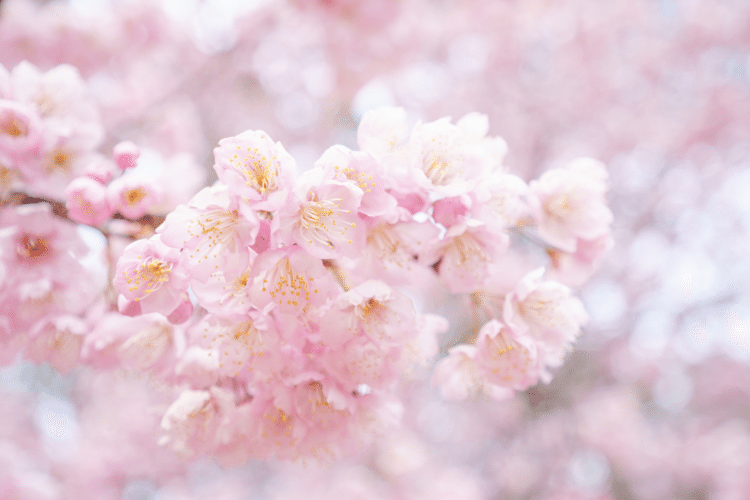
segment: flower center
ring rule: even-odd
[[[561,193],[552,196],[544,203],[543,210],[548,217],[559,220],[563,220],[569,216],[572,211],[569,194]]]
[[[68,152],[61,149],[56,149],[47,157],[46,167],[47,173],[60,172],[67,172],[70,170],[70,166],[72,155]]]
[[[28,126],[16,117],[11,117],[10,119],[6,119],[3,123],[0,124],[0,132],[1,132],[12,137],[26,136],[28,133]]]
[[[18,256],[23,260],[42,260],[50,255],[48,244],[44,238],[25,235],[21,239],[20,243],[17,248]]]
[[[237,153],[230,159],[229,163],[243,174],[246,179],[246,185],[261,194],[271,191],[277,190],[278,164],[275,156],[270,159],[260,154],[257,148],[247,148],[247,155],[241,159]],[[241,150],[241,146],[237,146],[237,150]]]
[[[144,288],[143,293],[148,294],[153,292],[159,288],[163,283],[169,280],[169,275],[171,272],[171,264],[166,264],[156,259],[151,259],[141,264],[130,272],[132,276],[127,278],[127,283],[132,285],[128,291],[135,291],[142,287]],[[133,300],[140,301],[139,296]]]
[[[478,259],[482,261],[488,261],[489,257],[480,244],[471,236],[466,234],[454,238],[452,245],[453,254],[458,257],[458,264],[463,265],[471,260]]]
[[[297,273],[292,267],[289,258],[284,258],[275,265],[272,271],[264,281],[262,291],[269,293],[272,299],[282,306],[285,303],[290,306],[299,307],[299,300],[304,300],[306,304],[310,299],[310,291],[308,281],[312,282],[314,278],[310,278],[303,274]],[[313,291],[318,294],[318,289]],[[270,290],[269,287],[275,287]]]
[[[145,189],[140,187],[132,189],[125,191],[125,200],[129,206],[135,205],[144,199],[148,194]]]

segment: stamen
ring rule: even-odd
[[[229,161],[230,165],[243,174],[246,180],[246,185],[261,194],[274,191],[278,189],[278,185],[277,181],[279,169],[279,161],[274,157],[269,159],[259,153],[257,148],[247,148],[247,153],[241,153],[245,156],[241,159],[239,154],[234,154]],[[237,145],[237,149],[241,151],[241,147]]]

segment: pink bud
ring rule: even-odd
[[[108,219],[114,213],[114,209],[108,200],[107,193],[107,189],[104,185],[89,177],[80,177],[73,180],[66,189],[66,207],[70,217],[73,221],[94,226],[98,226]]]
[[[105,185],[111,181],[113,177],[113,167],[110,161],[95,161],[91,163],[86,167],[85,174],[88,177],[104,185]]]
[[[118,167],[123,171],[130,168],[133,168],[137,165],[137,161],[140,155],[140,149],[133,143],[129,141],[123,141],[114,146],[113,151],[113,158]]]

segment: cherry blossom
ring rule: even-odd
[[[180,267],[180,252],[162,243],[158,234],[147,240],[138,240],[127,247],[119,260],[113,282],[126,300],[121,307],[121,312],[129,307],[131,302],[143,313],[160,312],[167,317],[183,303],[189,303],[186,293],[188,284],[188,276]]]
[[[543,281],[544,269],[540,267],[522,278],[515,291],[506,296],[503,313],[503,319],[507,325],[531,336],[547,345],[554,353],[568,343],[573,342],[580,332],[580,327],[587,322],[588,317],[579,299],[575,298],[569,288],[557,282],[547,280]]]
[[[274,211],[282,207],[286,202],[296,168],[294,160],[285,150],[280,143],[273,143],[264,131],[247,131],[242,134],[231,138],[222,139],[214,152],[216,162],[214,167],[221,181],[228,186],[232,195],[240,196],[253,207],[260,210]]]
[[[106,187],[96,180],[89,177],[79,177],[71,182],[66,189],[67,200],[66,205],[70,218],[76,222],[97,226],[109,219],[115,212],[115,207],[112,206],[107,196],[107,191]]]
[[[538,231],[544,239],[566,252],[575,253],[577,238],[592,240],[605,234],[612,219],[612,214],[605,202],[606,183],[607,171],[598,161],[583,158],[570,163],[564,168],[550,170],[529,185],[529,202],[533,216],[539,222]]]
[[[24,428],[0,410],[0,452],[4,493],[45,498],[101,497],[107,499],[278,496],[272,484],[288,484],[288,496],[390,498],[517,496],[547,498],[599,495],[603,482],[586,484],[581,473],[624,461],[597,434],[563,424],[577,408],[564,383],[588,371],[573,348],[588,317],[572,286],[583,286],[613,247],[612,215],[605,196],[619,169],[588,159],[559,163],[585,153],[618,165],[610,150],[567,140],[562,151],[557,133],[591,111],[572,101],[564,122],[546,121],[568,105],[564,94],[523,103],[526,93],[546,88],[537,73],[579,71],[604,87],[602,94],[614,103],[610,81],[553,51],[548,55],[562,67],[544,68],[548,48],[564,42],[581,51],[579,35],[603,32],[586,7],[569,28],[550,22],[548,12],[560,6],[441,4],[412,0],[262,3],[231,6],[208,1],[179,7],[148,0],[85,6],[75,2],[7,0],[0,11],[0,329],[1,393],[33,369],[34,409]],[[667,397],[688,375],[626,357],[641,349],[635,340],[625,348],[603,347],[620,364],[603,378],[634,377],[664,409],[680,406]],[[618,313],[617,305],[597,310],[594,293],[581,291],[595,325]],[[515,64],[527,68],[526,83],[517,88],[508,82]],[[594,61],[609,43],[596,38],[586,51]],[[634,137],[609,114],[607,124],[627,141]],[[737,338],[742,324],[734,311],[729,329]],[[580,345],[594,352],[600,339],[585,337]],[[222,487],[204,486],[203,467]],[[308,461],[329,466],[325,471],[303,470]],[[661,210],[668,211],[675,198],[665,195]],[[658,474],[670,468],[649,461]],[[534,181],[532,172],[553,167]],[[719,456],[707,468],[724,465]]]

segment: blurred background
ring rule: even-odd
[[[127,391],[101,377],[89,380],[84,369],[64,377],[48,367],[19,363],[3,370],[0,379],[4,402],[0,407],[0,466],[23,470],[28,498],[88,498],[156,500],[203,498],[272,499],[650,499],[699,500],[750,499],[750,236],[750,3],[745,0],[305,0],[1,0],[0,5],[0,63],[9,69],[26,59],[45,70],[65,62],[77,66],[100,106],[110,144],[129,139],[163,157],[188,152],[204,165],[212,183],[212,149],[220,138],[259,128],[284,145],[304,171],[333,143],[356,149],[356,129],[363,112],[385,104],[405,107],[412,121],[462,116],[473,111],[489,115],[490,133],[508,141],[507,168],[528,181],[565,161],[585,154],[607,163],[615,246],[590,282],[578,292],[592,317],[574,351],[550,384],[537,386],[504,403],[480,401],[460,405],[440,402],[423,374],[406,387],[405,427],[358,456],[327,468],[259,462],[226,470],[209,461],[181,463],[149,442],[146,415],[140,428],[119,401],[135,399],[148,406],[148,395],[135,389],[146,383],[134,376]]]

